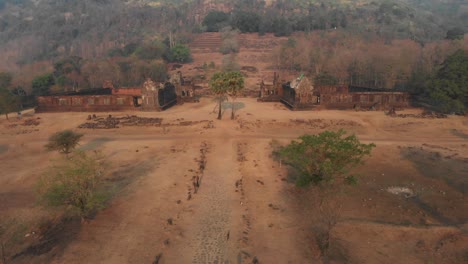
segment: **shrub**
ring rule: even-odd
[[[49,142],[45,145],[45,147],[48,151],[52,151],[56,150],[64,154],[68,154],[78,145],[79,141],[83,135],[81,134],[76,133],[70,130],[63,130],[65,131],[58,132],[54,134],[49,138]]]
[[[55,207],[64,206],[66,210],[70,210],[83,218],[99,209],[103,208],[107,200],[107,196],[102,187],[103,183],[104,165],[103,159],[98,155],[89,156],[82,152],[77,152],[71,157],[55,164],[50,168],[48,172],[41,177],[37,185],[37,189],[39,196],[39,200],[43,205]]]

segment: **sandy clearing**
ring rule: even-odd
[[[51,255],[27,258],[17,263],[39,263],[49,260],[54,263],[150,263],[162,252],[161,263],[242,263],[250,263],[256,256],[261,263],[308,263],[320,261],[312,226],[316,218],[316,208],[311,207],[314,196],[303,190],[299,190],[284,180],[286,172],[271,159],[269,143],[273,138],[284,144],[304,133],[317,133],[324,130],[344,128],[357,134],[362,141],[375,142],[378,146],[368,164],[359,170],[363,175],[361,184],[337,199],[343,203],[343,226],[337,228],[336,237],[347,238],[347,232],[351,232],[346,246],[371,235],[359,236],[361,227],[356,227],[357,220],[384,223],[386,232],[402,232],[396,226],[411,224],[434,226],[448,219],[450,223],[459,223],[466,218],[466,197],[442,175],[432,175],[430,166],[434,164],[455,174],[466,169],[468,125],[466,117],[451,117],[444,119],[390,118],[379,112],[329,111],[294,112],[283,110],[274,103],[258,103],[253,99],[243,98],[238,100],[245,106],[237,112],[237,120],[231,121],[227,109],[223,121],[215,120],[214,105],[210,99],[203,99],[200,104],[184,104],[159,113],[143,112],[111,113],[116,116],[131,114],[148,117],[162,117],[164,122],[213,120],[215,128],[206,130],[199,126],[170,127],[169,132],[157,127],[128,127],[106,130],[75,129],[85,121],[88,113],[51,113],[37,114],[41,123],[34,131],[22,134],[24,127],[6,128],[17,121],[0,120],[0,146],[5,146],[0,154],[0,185],[0,215],[10,217],[27,217],[31,221],[44,212],[35,205],[32,187],[39,176],[57,154],[44,152],[43,146],[50,134],[62,129],[74,129],[85,134],[80,148],[91,150],[100,150],[109,158],[113,172],[129,178],[131,182],[107,209],[98,214],[96,218],[83,226],[76,239],[62,252],[51,251]],[[383,259],[374,254],[377,250],[403,258],[413,252],[396,246],[385,249],[386,243],[375,243],[375,248],[360,249],[349,253],[348,259],[373,264]],[[206,156],[207,162],[200,191],[187,201],[187,194],[192,185],[191,180],[197,170],[202,142],[209,144],[210,151]],[[401,186],[413,188],[421,199],[419,204],[381,190],[391,186]],[[421,237],[426,243],[441,239],[438,232],[433,238]],[[382,237],[383,240],[399,242],[398,238]],[[297,119],[312,120],[312,123],[298,123]],[[412,150],[411,155],[402,155],[410,146]],[[420,255],[414,255],[415,263],[424,258]],[[454,253],[459,254],[458,244],[453,245]],[[419,109],[409,109],[406,113],[418,113]],[[239,160],[239,152],[245,158]],[[167,223],[170,217],[173,225]]]

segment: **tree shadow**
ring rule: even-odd
[[[468,139],[468,134],[463,133],[463,132],[456,129],[451,129],[450,132],[454,135],[464,139]]]
[[[417,170],[425,177],[444,181],[448,185],[466,195],[468,192],[468,174],[468,159],[458,159],[450,156],[444,157],[438,152],[434,152],[418,148],[409,147],[401,149],[401,156],[405,159],[411,161]]]
[[[113,141],[113,140],[109,138],[102,137],[100,138],[96,138],[85,144],[79,147],[78,149],[82,151],[87,151],[99,149],[101,147],[106,143]]]
[[[222,105],[222,109],[224,110],[228,110],[232,109],[232,106],[234,106],[234,111],[236,111],[240,109],[245,108],[245,104],[242,102],[233,102],[235,103],[229,102],[223,102]]]
[[[5,144],[1,144],[0,147],[0,154],[6,153],[8,151],[9,147],[9,146]]]

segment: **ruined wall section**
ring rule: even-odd
[[[147,79],[143,84],[141,92],[142,94],[142,104],[141,109],[145,111],[159,111],[161,110],[161,106],[159,103],[159,87],[155,82],[150,79]]]
[[[72,95],[74,96],[66,95],[61,95],[57,96],[37,96],[37,112],[81,112],[92,111],[96,112],[103,111],[115,111],[132,110],[136,109],[134,98],[133,96],[123,95]]]

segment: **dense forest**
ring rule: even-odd
[[[86,58],[104,56],[109,48],[121,46],[176,32],[180,35],[196,32],[215,31],[228,24],[242,32],[273,32],[279,36],[288,35],[295,31],[309,31],[341,28],[356,34],[374,33],[387,39],[402,38],[411,39],[422,43],[447,37],[455,38],[467,30],[468,20],[468,5],[461,0],[440,1],[434,0],[416,1],[378,0],[374,1],[362,0],[352,1],[278,0],[274,1],[252,0],[223,1],[183,0],[174,1],[154,0],[84,0],[80,1],[52,0],[33,1],[29,0],[0,0],[0,42],[3,53],[7,52],[12,59],[11,63],[22,64],[45,59],[52,59],[65,55],[72,55]]]
[[[0,63],[0,72],[7,77],[10,90],[30,94],[40,94],[79,88],[96,88],[105,80],[111,79],[119,86],[137,86],[147,77],[162,81],[166,76],[166,64],[170,62],[190,63],[191,57],[188,45],[195,33],[223,31],[227,27],[242,33],[255,33],[261,35],[272,32],[275,36],[294,36],[274,51],[277,61],[271,60],[276,67],[305,72],[315,77],[316,82],[337,83],[403,89],[423,94],[429,79],[436,75],[443,62],[458,49],[467,49],[463,34],[468,31],[468,4],[462,0],[376,0],[334,1],[316,0],[124,0],[0,0],[0,53],[3,59]],[[321,35],[320,40],[315,37],[318,31]],[[329,34],[333,30],[342,34]],[[317,47],[310,51],[310,45]]]

